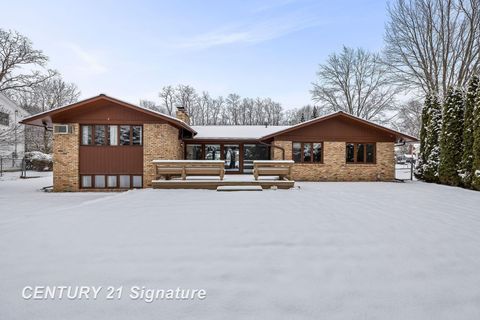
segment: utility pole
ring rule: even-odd
[[[14,115],[14,153],[13,158],[17,158],[17,118],[18,110],[15,110]]]

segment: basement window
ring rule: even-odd
[[[81,178],[81,184],[82,188],[91,188],[92,186],[92,176],[88,175],[83,175]]]
[[[132,187],[135,188],[142,188],[142,176],[132,176]]]

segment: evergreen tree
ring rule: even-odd
[[[440,154],[439,177],[439,181],[444,184],[456,186],[460,185],[461,181],[459,171],[463,153],[462,149],[463,139],[464,103],[462,93],[459,89],[453,89],[449,88],[443,109],[443,114],[442,129],[440,143]]]
[[[473,148],[473,163],[471,173],[472,171],[472,180],[471,187],[477,190],[480,190],[480,86],[477,90],[476,100],[474,112],[473,131],[474,135]]]
[[[318,110],[316,106],[314,106],[312,112],[312,119],[314,119],[318,117]]]
[[[468,188],[471,186],[472,176],[473,157],[474,129],[474,112],[477,98],[477,94],[479,86],[479,78],[474,75],[470,80],[468,86],[465,102],[464,127],[463,132],[463,153],[461,165],[461,169],[460,173],[462,178],[463,185]]]
[[[426,128],[426,141],[424,149],[425,155],[425,161],[423,167],[424,180],[430,182],[438,182],[439,180],[440,144],[440,136],[442,129],[442,110],[437,95],[432,94],[430,97],[430,104],[427,115],[428,120]]]
[[[427,131],[426,133],[426,128],[428,124],[428,116],[430,104],[430,95],[427,95],[422,110],[421,123],[420,138],[419,136],[420,142],[420,155],[418,159],[414,174],[417,179],[423,180],[424,176],[423,167],[426,162],[426,157],[425,150]]]
[[[303,112],[301,115],[300,122],[305,122],[305,116]]]

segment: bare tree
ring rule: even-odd
[[[180,107],[184,108],[186,112],[190,115],[191,124],[196,124],[197,115],[194,109],[194,106],[196,102],[198,97],[195,90],[192,86],[180,84],[175,89],[175,107]]]
[[[142,99],[138,102],[141,107],[149,109],[166,114],[168,114],[167,110],[163,106],[159,105],[158,106],[156,102],[149,100]]]
[[[172,85],[171,87],[170,85],[162,88],[161,92],[159,93],[159,97],[160,97],[162,101],[162,105],[168,115],[172,115],[174,114],[175,94],[175,90]]]
[[[339,111],[343,111],[368,120],[380,120],[385,118],[385,112],[394,108],[395,96],[399,91],[398,87],[393,84],[389,77],[388,71],[386,67],[382,62],[379,55],[375,53],[371,53],[362,49],[355,49],[343,47],[342,53],[331,54],[325,63],[320,65],[320,69],[317,73],[318,79],[317,83],[313,83],[313,89],[311,90],[312,100],[318,103],[320,113],[325,113]]]
[[[76,102],[80,96],[80,92],[75,84],[66,82],[58,76],[47,80],[33,86],[27,91],[17,91],[12,95],[12,99],[20,106],[24,109],[33,114],[46,111]],[[51,153],[51,133],[43,128],[38,128],[27,126],[25,133],[26,151],[40,151],[47,153]]]
[[[400,131],[414,136],[419,137],[421,125],[421,120],[423,104],[419,101],[415,99],[412,99],[399,106],[399,110],[396,121],[392,122],[392,124],[396,129]]]
[[[25,91],[57,75],[57,72],[46,68],[48,58],[42,51],[34,49],[30,40],[26,37],[15,31],[6,31],[0,28],[0,92],[10,94],[14,91]]]
[[[385,61],[392,70],[399,81],[407,87],[420,89],[426,94],[434,92],[444,95],[450,86],[464,86],[473,73],[480,68],[480,0],[395,0],[388,8],[389,20],[386,27],[385,42],[386,40]]]
[[[195,89],[191,86],[182,84],[175,87],[167,86],[163,88],[159,95],[162,99],[161,106],[158,106],[154,101],[144,100],[139,101],[142,106],[171,114],[175,107],[183,107],[190,116],[190,123],[193,125],[263,125],[266,123],[272,125],[277,125],[284,122],[283,119],[284,114],[282,106],[278,103],[269,98],[241,98],[241,96],[235,93],[230,94],[225,98],[221,96],[213,99],[207,91],[203,91],[201,95],[197,94]]]

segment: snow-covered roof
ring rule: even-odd
[[[276,126],[254,125],[223,125],[219,126],[191,126],[197,133],[194,139],[258,139],[264,136],[289,128],[291,126]]]

